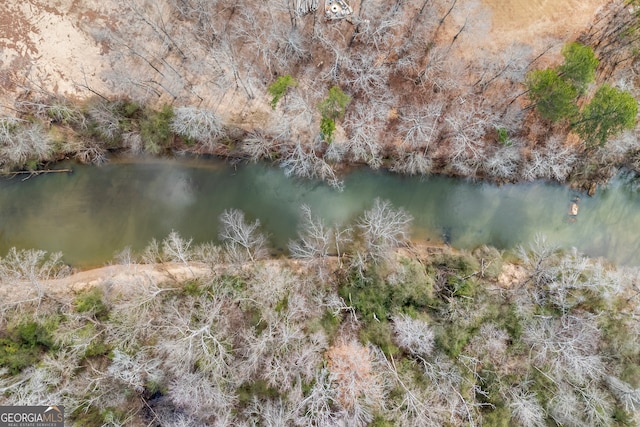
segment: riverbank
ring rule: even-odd
[[[186,154],[198,156],[214,156],[225,159],[230,163],[267,161],[282,167],[287,175],[307,179],[319,179],[341,189],[344,176],[356,167],[369,165],[365,162],[333,159],[332,152],[339,149],[340,142],[320,143],[310,150],[284,140],[272,140],[258,130],[248,130],[225,124],[213,113],[191,108],[178,108],[178,119],[173,108],[167,105],[158,111],[128,100],[108,101],[96,98],[78,103],[54,98],[37,102],[22,102],[17,117],[0,119],[0,138],[5,146],[0,152],[0,164],[5,175],[15,172],[41,171],[52,163],[72,158],[84,163],[102,164],[114,156],[121,157],[147,155],[165,157]],[[614,159],[605,153],[605,149],[578,150],[570,153],[560,146],[555,146],[548,154],[558,160],[565,154],[570,155],[568,163],[556,165],[540,175],[529,169],[550,167],[543,158],[535,157],[535,166],[524,161],[526,146],[514,146],[509,148],[515,156],[511,165],[513,173],[508,176],[495,176],[480,168],[469,170],[465,173],[451,168],[451,164],[443,159],[429,161],[429,171],[405,170],[397,167],[402,155],[396,150],[382,152],[378,167],[398,174],[419,175],[441,175],[482,180],[501,184],[522,182],[542,178],[555,180],[593,196],[598,185],[604,185],[623,167],[637,172],[640,168],[640,150],[620,151]],[[194,120],[193,129],[176,132],[181,120]]]
[[[38,287],[44,298],[51,298],[55,300],[67,300],[79,294],[90,292],[95,288],[105,289],[122,297],[163,289],[170,289],[174,286],[181,288],[189,283],[198,282],[225,271],[234,269],[239,271],[255,267],[250,262],[239,264],[228,263],[221,259],[217,262],[189,261],[185,262],[165,261],[153,264],[141,263],[139,257],[134,257],[124,264],[122,259],[115,261],[110,261],[103,267],[72,268],[54,278],[43,277],[32,280],[0,278],[0,299],[4,304],[11,305],[37,298]],[[443,254],[460,255],[460,251],[446,245],[421,242],[412,242],[409,246],[397,249],[395,257],[413,259],[426,262],[435,256]],[[304,261],[281,256],[260,260],[261,267],[279,269],[289,269],[296,272],[305,271],[308,267]],[[514,264],[504,264],[504,273],[498,280],[499,285],[508,288],[516,284],[517,280],[522,279],[521,268]],[[334,255],[326,257],[323,262],[327,270],[339,270],[343,260]]]
[[[5,168],[37,168],[44,162],[73,156],[85,162],[103,162],[107,151],[162,154],[181,152],[221,156],[233,161],[271,161],[281,165],[288,174],[308,179],[324,179],[339,188],[345,171],[358,164],[409,175],[443,174],[504,183],[543,179],[566,183],[593,193],[594,185],[605,184],[621,166],[640,170],[639,148],[633,131],[613,139],[603,147],[588,147],[569,131],[568,123],[551,123],[541,119],[526,96],[526,76],[533,70],[557,65],[562,59],[561,47],[576,39],[593,46],[600,61],[596,71],[597,83],[615,81],[636,91],[626,65],[633,60],[633,43],[616,33],[635,24],[621,2],[542,2],[536,5],[502,4],[462,0],[453,4],[434,2],[428,9],[414,2],[403,3],[389,15],[383,7],[362,8],[358,2],[353,5],[356,22],[316,20],[317,11],[301,16],[262,4],[243,4],[244,16],[212,4],[201,10],[161,0],[153,8],[138,4],[60,2],[53,8],[32,0],[28,10],[13,1],[6,3],[8,27],[29,27],[29,34],[11,33],[7,42],[6,79],[0,81],[6,97],[0,127],[0,165]],[[334,135],[322,135],[320,106],[336,87],[346,96],[343,110],[330,113]],[[74,40],[64,63],[37,40],[55,40],[61,44]],[[77,61],[78,51],[87,51],[81,70],[61,71]],[[270,100],[275,84],[282,76],[288,83]],[[33,67],[27,80],[20,72],[26,63]],[[599,33],[611,34],[611,43],[600,43]],[[519,22],[517,28],[505,28],[503,22]],[[290,32],[278,32],[292,19]],[[427,47],[417,40],[433,40]],[[531,17],[545,15],[545,22]]]
[[[533,419],[538,423],[610,424],[621,419],[631,426],[640,416],[636,406],[626,405],[628,395],[636,396],[640,375],[635,279],[638,270],[617,269],[574,253],[558,253],[543,240],[536,240],[509,263],[495,249],[487,248],[471,253],[439,248],[390,249],[382,259],[378,248],[362,246],[339,259],[318,257],[226,262],[239,254],[230,246],[222,248],[215,263],[169,261],[140,265],[133,261],[48,281],[56,268],[44,269],[27,281],[10,280],[1,264],[0,298],[0,404],[21,405],[48,397],[64,407],[67,424],[90,427],[116,423],[134,426],[194,424],[207,425],[270,424],[299,427],[337,421],[346,425],[395,425],[399,426],[488,424]],[[162,245],[164,256],[198,257],[197,252]]]

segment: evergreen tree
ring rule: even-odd
[[[595,77],[595,71],[599,61],[596,57],[593,50],[590,46],[581,45],[580,43],[575,42],[565,45],[562,51],[564,58],[564,62],[559,68],[559,75],[568,83],[572,84],[580,95],[585,93],[588,84],[594,81]]]
[[[574,129],[585,141],[587,145],[593,145],[597,144],[603,146],[608,138],[620,132],[625,129],[631,129],[635,126],[638,109],[637,102],[630,93],[614,88],[607,84],[603,84],[596,92],[593,99],[583,110],[578,121],[574,122],[572,125]]]
[[[535,104],[536,108],[543,118],[555,122],[575,116],[578,110],[575,100],[578,94],[576,88],[561,77],[555,69],[546,69],[542,70],[532,71],[527,77],[527,83],[530,98]]]

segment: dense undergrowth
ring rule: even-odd
[[[240,211],[226,211],[221,217],[221,243],[197,245],[173,232],[161,242],[152,242],[138,257],[125,250],[113,266],[128,274],[108,277],[87,287],[47,281],[69,273],[58,257],[35,251],[14,251],[0,261],[2,300],[0,339],[0,404],[63,404],[70,424],[81,426],[124,425],[301,425],[443,426],[447,425],[522,426],[636,426],[640,416],[640,355],[636,269],[618,268],[571,251],[559,251],[540,238],[511,255],[483,246],[471,252],[413,246],[408,240],[409,215],[378,200],[350,229],[330,228],[305,208],[298,239],[289,243],[289,258],[269,259],[258,222],[248,221]],[[147,274],[135,274],[142,263],[181,265],[186,278],[160,281]]]

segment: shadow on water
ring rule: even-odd
[[[330,224],[350,223],[379,197],[407,210],[414,216],[414,238],[443,242],[455,247],[472,248],[485,243],[506,249],[530,241],[538,233],[544,234],[553,242],[566,248],[574,246],[591,256],[602,256],[623,264],[640,264],[640,204],[637,178],[628,174],[622,174],[593,198],[581,197],[576,222],[570,223],[569,210],[575,192],[556,184],[539,182],[497,187],[493,185],[443,177],[411,178],[365,169],[357,169],[345,177],[345,190],[339,193],[323,183],[286,178],[281,169],[262,164],[230,166],[222,161],[190,159],[178,160],[154,159],[150,161],[116,161],[101,167],[62,164],[58,167],[73,167],[74,174],[51,174],[24,181],[4,179],[0,183],[0,254],[12,246],[64,252],[66,262],[83,267],[97,265],[111,259],[115,252],[129,245],[135,250],[142,249],[152,238],[161,239],[173,230],[200,242],[217,240],[218,217],[225,208],[243,209],[249,219],[259,218],[274,248],[285,248],[289,239],[295,238],[300,205],[306,204]]]

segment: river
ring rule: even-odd
[[[502,186],[437,176],[426,178],[404,177],[380,171],[357,169],[345,177],[345,191],[338,192],[319,182],[301,181],[285,177],[281,169],[264,164],[231,166],[219,160],[173,159],[152,159],[129,162],[115,161],[100,167],[61,163],[56,168],[71,167],[74,173],[41,175],[22,181],[23,176],[0,180],[0,253],[5,253],[12,246],[63,252],[67,263],[84,268],[100,265],[113,258],[113,254],[127,246],[135,250],[143,248],[152,238],[161,239],[173,230],[197,242],[216,241],[218,217],[225,208],[241,208],[250,219],[259,218],[275,249],[284,249],[289,238],[295,237],[300,205],[307,204],[330,224],[350,223],[379,197],[407,210],[415,217],[413,234],[415,238],[440,242],[444,235],[455,248],[473,248],[484,243],[505,249],[531,241],[538,232],[544,234],[553,242],[565,248],[575,247],[591,256],[603,256],[619,264],[640,265],[640,197],[630,177],[620,176],[591,198],[581,194],[580,211],[576,222],[569,222],[568,208],[576,193],[564,186],[541,182]]]

